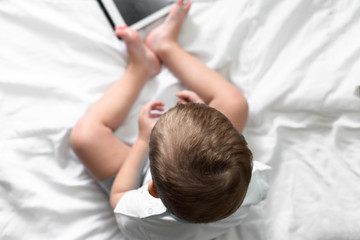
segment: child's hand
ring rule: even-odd
[[[163,102],[159,101],[151,101],[144,105],[140,113],[139,120],[139,138],[143,140],[148,142],[149,141],[151,132],[156,122],[155,118],[159,118],[161,115],[161,113],[152,113],[151,111],[155,110],[160,112],[164,111],[163,105],[164,106],[165,105]]]
[[[185,104],[190,102],[195,103],[205,103],[202,98],[199,97],[195,92],[187,90],[186,90],[179,92],[175,95],[179,98],[177,103],[180,104]]]

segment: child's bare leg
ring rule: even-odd
[[[116,28],[116,35],[120,36],[126,43],[129,56],[129,65],[124,75],[106,91],[103,97],[94,104],[74,128],[71,134],[71,144],[77,155],[96,180],[104,180],[115,175],[118,171],[130,151],[130,147],[116,138],[113,133],[123,121],[127,115],[140,92],[147,80],[159,73],[161,66],[159,61],[155,54],[144,45],[137,33],[133,30],[125,26]]]
[[[206,66],[198,60],[186,52],[182,48],[177,42],[177,38],[183,22],[187,15],[191,3],[183,4],[183,0],[178,0],[166,19],[164,23],[150,33],[146,39],[146,43],[160,58],[164,63],[185,85],[189,89],[197,93],[206,103],[224,113],[232,122],[237,129],[242,130],[246,122],[248,110],[248,106],[246,100],[240,91],[226,80],[220,75]]]

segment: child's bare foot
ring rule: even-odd
[[[136,71],[142,71],[146,73],[147,77],[151,78],[155,76],[160,72],[161,68],[161,64],[158,58],[155,53],[144,44],[138,33],[134,30],[126,26],[117,26],[115,30],[115,34],[120,37],[124,40],[127,46],[127,50],[129,55],[129,66],[132,66],[138,70]]]
[[[162,51],[172,44],[177,42],[178,35],[181,28],[182,24],[188,13],[190,9],[191,5],[191,0],[184,4],[184,0],[177,0],[176,4],[172,8],[169,14],[164,22],[159,26],[150,32],[146,39],[145,44],[151,49],[160,56]]]

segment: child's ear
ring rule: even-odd
[[[159,198],[159,196],[153,182],[153,180],[150,180],[149,184],[148,185],[148,190],[151,196],[156,197],[154,198]]]

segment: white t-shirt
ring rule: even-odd
[[[228,217],[219,221],[211,223],[201,224],[184,223],[172,217],[163,204],[161,200],[150,195],[148,191],[148,183],[151,178],[150,172],[148,169],[143,186],[138,189],[127,192],[119,201],[114,211],[119,228],[125,239],[138,240],[156,240],[181,239],[202,240],[211,239],[221,235],[230,228],[241,224],[241,220],[247,216],[250,206],[258,203],[265,198],[269,187],[268,183],[270,167],[264,164],[254,161],[252,176],[247,194],[241,207],[235,213]]]

